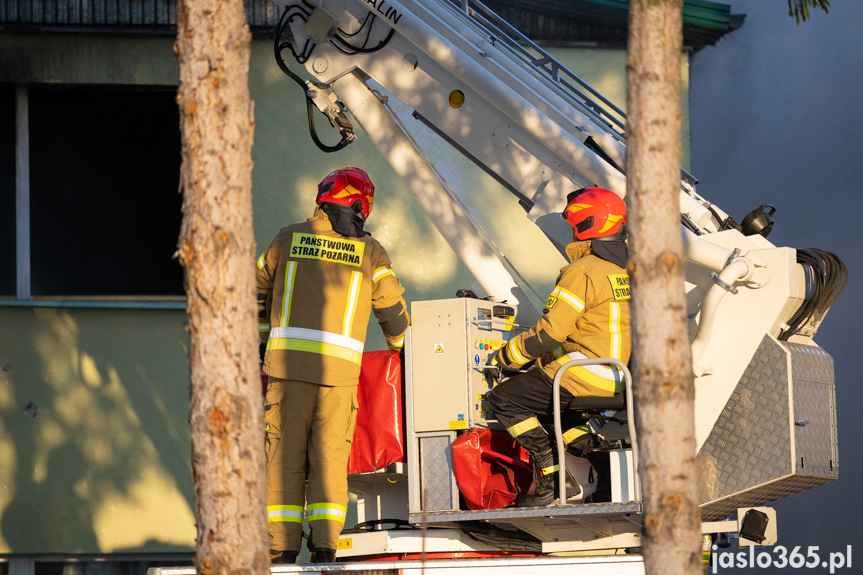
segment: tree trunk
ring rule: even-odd
[[[630,273],[633,285],[633,371],[640,461],[639,467],[644,505],[643,550],[647,574],[694,574],[703,572],[700,555],[700,520],[695,479],[694,391],[690,343],[686,325],[686,306],[684,286],[685,257],[682,244],[679,207],[681,144],[681,99],[680,60],[682,52],[682,0],[630,0],[627,70],[627,198],[631,236]]]
[[[196,568],[203,575],[269,573],[268,537],[266,527],[266,490],[263,407],[258,364],[254,272],[255,250],[252,220],[251,189],[253,114],[248,88],[250,37],[242,0],[180,0],[178,7],[178,37],[174,48],[179,57],[180,82],[177,100],[181,112],[183,216],[178,255],[186,273],[187,309],[190,339],[192,468],[195,488],[197,533]]]

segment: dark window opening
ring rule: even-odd
[[[33,296],[167,296],[183,294],[183,270],[174,257],[181,219],[181,196],[179,192],[180,145],[179,116],[173,89],[59,88],[30,88],[29,92],[31,292]]]

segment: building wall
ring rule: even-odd
[[[74,554],[189,551],[194,544],[194,506],[190,465],[190,434],[188,426],[188,370],[185,357],[185,313],[171,310],[83,309],[40,307],[0,307],[0,363],[4,364],[0,376],[0,554]]]
[[[194,547],[194,506],[190,466],[190,450],[186,320],[181,302],[124,307],[63,307],[0,301],[0,412],[0,554],[189,553]],[[178,74],[172,53],[172,37],[2,34],[0,38],[0,82],[22,86],[71,84],[176,86]]]
[[[863,125],[863,77],[863,40],[857,31],[863,18],[863,4],[856,2],[832,2],[829,15],[813,7],[811,20],[798,26],[787,15],[786,3],[755,0],[733,0],[732,13],[746,13],[744,26],[694,55],[691,67],[692,171],[700,180],[699,192],[738,220],[762,203],[776,206],[775,224],[769,239],[775,244],[801,248],[820,248],[839,254],[850,270],[850,283],[821,326],[814,340],[834,357],[839,430],[839,480],[776,502],[779,542],[790,552],[798,544],[805,555],[809,546],[819,546],[822,559],[832,552],[846,552],[846,546],[853,544],[856,521],[863,504],[858,478],[863,472],[863,459],[857,433],[861,428],[859,412],[863,394],[853,360],[861,345],[860,272],[863,261],[855,217],[863,211],[863,196],[858,192],[863,175],[863,139],[859,128]],[[755,573],[784,573],[787,569],[751,569]]]
[[[149,303],[120,307],[37,305],[0,299],[0,428],[0,555],[188,553],[194,549],[194,505],[189,460],[187,339],[182,305]],[[275,66],[269,40],[253,42],[250,83],[256,116],[253,183],[254,227],[261,252],[281,226],[312,215],[317,182],[332,169],[356,164],[369,172],[377,188],[375,207],[367,227],[388,249],[409,301],[453,297],[458,288],[480,289],[412,199],[387,163],[360,131],[359,141],[336,155],[319,152],[308,136],[304,102],[297,86]],[[0,33],[0,84],[125,84],[175,86],[178,78],[171,37]],[[535,303],[542,305],[564,261],[504,190],[429,134],[422,139],[459,194],[479,211],[479,218],[507,256],[536,288]],[[623,50],[555,49],[553,54],[622,108],[626,101]],[[372,327],[366,349],[384,349],[385,343],[378,329]],[[321,139],[332,144],[337,139],[319,115]],[[683,57],[681,71],[687,83],[687,58]]]
[[[171,51],[173,38],[169,36],[120,35],[108,36],[66,33],[40,34],[2,32],[0,36],[0,81],[23,84],[31,83],[64,84],[111,84],[178,85],[178,71]]]

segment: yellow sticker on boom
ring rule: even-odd
[[[351,549],[352,547],[352,538],[346,538],[344,539],[339,539],[337,543],[337,549]]]
[[[611,285],[615,301],[616,300],[629,300],[631,296],[630,281],[628,274],[613,274],[607,276]]]
[[[359,241],[295,232],[292,238],[290,256],[296,258],[315,259],[355,266],[361,266],[365,244]]]

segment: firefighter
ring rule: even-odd
[[[569,194],[563,217],[573,227],[574,239],[565,249],[571,263],[562,269],[543,311],[543,315],[533,327],[513,338],[492,357],[491,361],[509,369],[518,369],[534,361],[529,369],[499,384],[490,392],[488,401],[498,419],[517,442],[527,449],[534,461],[540,479],[533,494],[524,494],[517,502],[517,506],[542,506],[550,504],[557,496],[558,463],[548,434],[538,419],[553,413],[553,378],[558,368],[570,358],[565,355],[575,351],[575,356],[584,358],[609,357],[628,363],[631,349],[629,278],[627,274],[626,211],[624,201],[611,191],[600,188],[584,188]],[[600,365],[569,368],[561,380],[560,400],[562,409],[576,396],[610,396],[624,391],[625,383],[622,373],[617,367]],[[587,426],[578,426],[564,432],[564,443],[583,447],[589,439]],[[567,498],[577,496],[581,489],[567,471]]]
[[[347,466],[356,419],[358,378],[369,317],[373,310],[391,350],[401,350],[409,320],[402,289],[384,247],[362,229],[373,205],[374,187],[366,172],[356,167],[333,171],[318,185],[317,207],[311,219],[282,228],[257,262],[257,288],[260,338],[266,344],[262,370],[270,377],[266,395],[267,511],[272,563],[294,563],[300,549],[304,516],[310,526],[314,563],[334,562],[340,532],[343,528],[348,501]],[[304,489],[308,457],[308,494]]]

